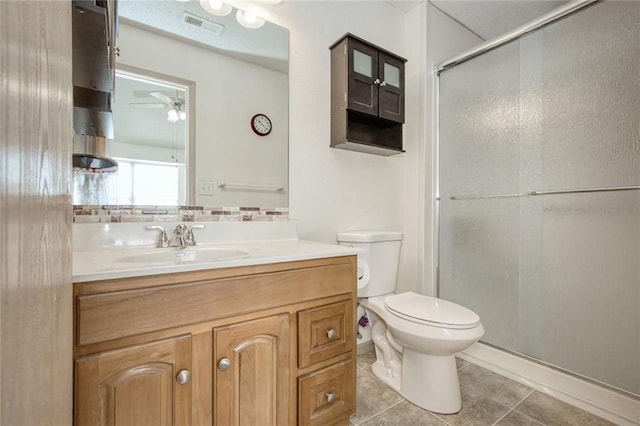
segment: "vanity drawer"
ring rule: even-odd
[[[347,360],[310,374],[299,379],[298,400],[298,425],[318,425],[333,424],[337,421],[343,421],[348,422],[348,417],[355,409],[355,375],[354,364],[352,360]]]
[[[354,319],[354,307],[352,299],[337,303],[317,308],[306,310],[298,313],[298,360],[300,368],[304,368],[321,361],[329,359],[354,349],[355,340],[354,335],[355,324]]]

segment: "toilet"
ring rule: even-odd
[[[438,413],[448,414],[458,412],[461,408],[461,397],[455,358],[455,354],[468,348],[483,336],[484,329],[477,314],[466,308],[451,302],[410,292],[395,294],[395,290],[402,236],[400,232],[361,231],[338,233],[337,238],[338,244],[358,248],[364,251],[358,255],[358,301],[365,309],[371,324],[372,339],[377,358],[371,369],[375,376],[417,406]]]

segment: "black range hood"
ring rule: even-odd
[[[113,138],[112,98],[114,93],[115,75],[115,59],[117,52],[115,45],[117,26],[116,0],[72,0],[73,87],[74,115],[74,132],[85,137]],[[103,152],[90,151],[91,146],[104,146],[104,144],[84,144],[81,152],[77,151],[77,144],[74,143],[74,168],[83,168],[82,164],[91,164],[99,167],[87,166],[92,171],[114,171],[117,166],[116,162],[105,157]],[[104,159],[110,161],[96,161],[96,156]]]

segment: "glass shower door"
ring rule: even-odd
[[[440,296],[472,308],[480,315],[487,331],[482,340],[639,395],[640,391],[640,202],[640,170],[640,6],[634,2],[603,2],[443,72],[440,76],[440,213],[439,282]],[[608,189],[596,192],[570,192],[577,189]],[[535,195],[538,190],[559,193]]]

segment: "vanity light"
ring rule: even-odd
[[[236,14],[236,18],[239,23],[246,28],[255,29],[262,27],[265,23],[265,20],[250,12],[247,12],[242,10],[238,10]]]
[[[231,13],[232,9],[233,9],[231,5],[225,3],[221,0],[200,0],[200,5],[209,13],[218,16],[225,16]]]

